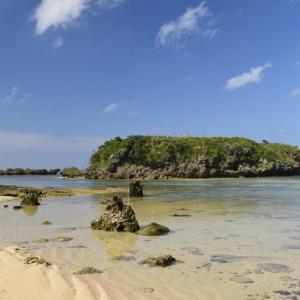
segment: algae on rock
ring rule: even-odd
[[[147,236],[157,236],[166,234],[170,231],[167,227],[154,222],[152,222],[138,231],[136,232],[139,234]]]
[[[165,255],[163,256],[162,256],[154,258],[149,258],[144,261],[146,263],[154,265],[163,267],[170,266],[176,259],[170,255]]]

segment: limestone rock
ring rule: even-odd
[[[123,204],[122,198],[118,196],[113,196],[113,199],[109,202],[107,206],[106,211],[103,215],[96,219],[92,221],[91,225],[92,229],[97,230],[114,231],[118,231],[135,232],[140,229],[138,222],[135,217],[135,213],[131,207]]]
[[[147,236],[157,236],[166,234],[170,231],[169,228],[166,227],[157,223],[153,222],[154,223],[151,223],[139,230],[137,233],[140,234]]]
[[[131,183],[129,185],[129,192],[128,190],[129,197],[143,197],[143,186],[140,181],[135,181],[137,182]]]

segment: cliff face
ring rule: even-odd
[[[293,146],[275,143],[271,144],[266,141],[260,143],[244,138],[224,138],[220,137],[208,138],[180,137],[181,138],[158,136],[131,136],[126,139],[117,138],[107,142],[98,149],[91,157],[91,166],[81,173],[86,178],[97,179],[157,179],[180,178],[241,177],[267,176],[288,176],[300,174],[300,150]]]

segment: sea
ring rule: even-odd
[[[57,265],[66,277],[77,267],[89,266],[99,269],[103,273],[92,275],[93,283],[88,283],[95,287],[98,283],[103,286],[112,299],[121,300],[126,299],[133,300],[138,299],[207,300],[300,299],[300,177],[274,177],[270,178],[248,178],[142,181],[144,188],[144,198],[129,198],[126,192],[121,193],[124,204],[132,206],[141,227],[153,222],[166,226],[171,230],[168,234],[157,237],[147,237],[133,233],[96,231],[91,229],[91,222],[105,212],[106,206],[101,202],[111,199],[112,194],[90,195],[43,199],[40,206],[14,210],[13,205],[19,205],[19,201],[12,201],[0,204],[0,248],[14,245],[27,248],[31,255],[41,257]],[[58,176],[0,176],[0,185],[19,185],[37,187],[104,187],[127,188],[131,180],[104,180],[64,179]],[[172,265],[164,268],[149,265],[144,262],[147,258],[171,254],[176,260]],[[46,243],[34,242],[39,238],[46,238]],[[66,241],[58,241],[56,237],[65,237]],[[95,288],[95,299],[101,299]]]

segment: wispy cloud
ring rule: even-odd
[[[28,133],[18,132],[12,132],[0,131],[0,151],[56,151],[79,152],[90,152],[99,147],[106,139],[98,137],[78,136],[60,136],[45,134]]]
[[[250,69],[250,72],[241,74],[241,75],[232,78],[227,81],[226,88],[227,89],[229,90],[238,88],[250,83],[259,83],[263,75],[262,72],[267,68],[272,67],[271,63],[266,63],[265,65]]]
[[[118,103],[114,103],[114,102],[112,103],[105,108],[102,112],[104,114],[113,113],[111,112],[116,112],[120,106],[120,104]]]
[[[283,128],[282,128],[280,129],[279,129],[276,131],[278,135],[279,134],[286,134],[287,132],[287,130]]]
[[[36,21],[36,26],[35,33],[38,35],[42,34],[48,29],[52,27],[56,28],[59,27],[65,27],[73,24],[75,20],[77,20],[88,6],[88,4],[91,0],[43,0],[36,9],[32,20]]]
[[[3,104],[10,104],[17,103],[22,104],[27,101],[30,96],[29,94],[26,94],[21,97],[21,100],[20,97],[17,97],[18,92],[19,88],[17,87],[13,87],[10,93],[0,100],[0,103]]]
[[[0,103],[4,104],[13,103],[14,101],[15,96],[16,96],[18,89],[17,87],[13,87],[10,93],[11,94],[9,94],[0,100]]]
[[[129,116],[135,116],[140,114],[140,112],[133,110],[129,109],[136,103],[128,103],[127,101],[123,100],[120,101],[111,103],[106,107],[103,109],[102,113],[103,115],[112,114],[116,114],[120,116],[122,115]]]
[[[112,9],[124,3],[127,0],[99,0],[98,2],[99,6],[103,9]]]
[[[162,26],[159,31],[156,38],[155,43],[156,47],[163,46],[178,46],[183,36],[190,34],[194,34],[198,33],[204,37],[212,38],[218,30],[207,28],[209,25],[209,23],[203,24],[204,30],[200,27],[200,22],[206,18],[212,16],[208,8],[205,6],[206,2],[202,2],[198,7],[194,8],[189,7],[184,14],[177,19],[163,25]]]
[[[292,96],[296,96],[300,95],[300,88],[296,89],[290,92],[289,95]]]
[[[63,46],[64,44],[64,39],[60,36],[59,36],[54,40],[53,45],[53,47],[57,49]]]

